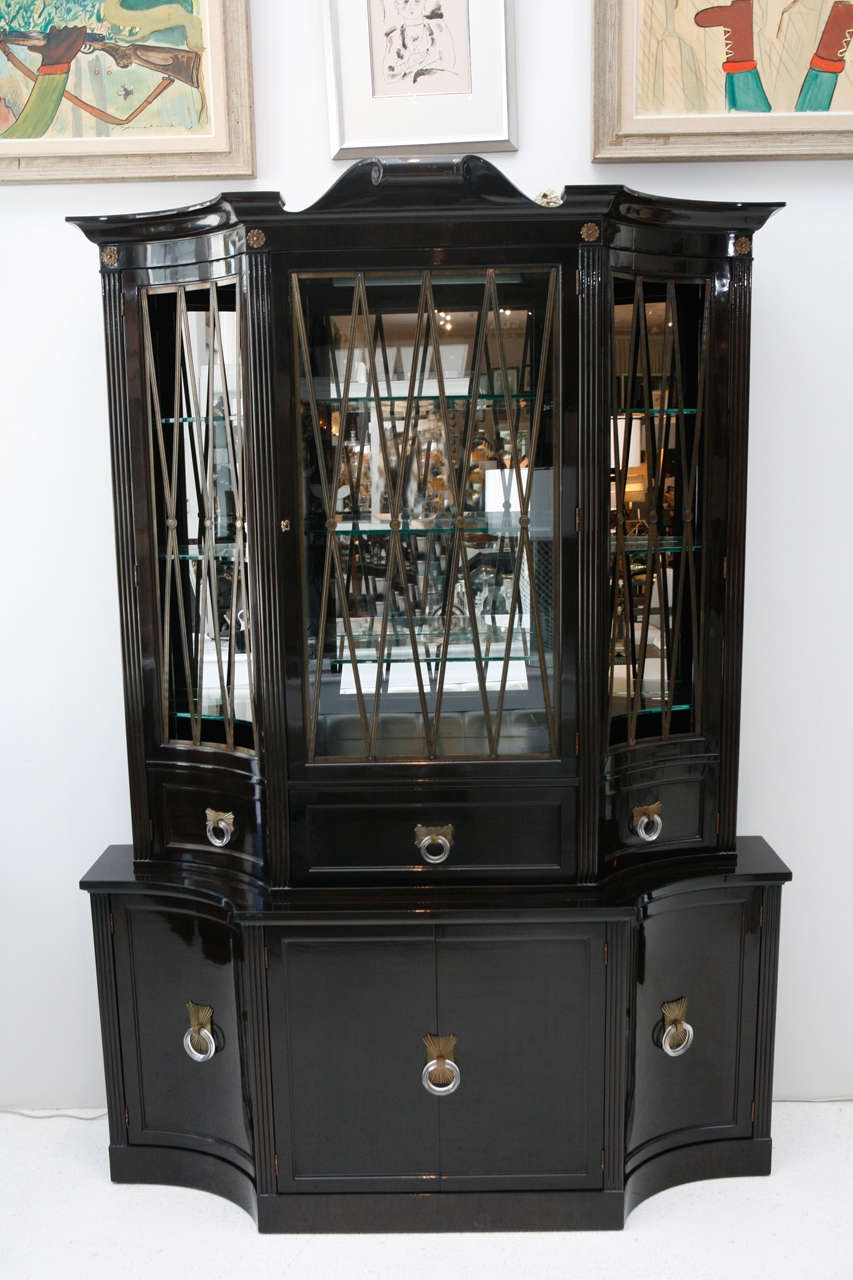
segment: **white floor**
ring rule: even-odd
[[[114,1186],[107,1179],[106,1120],[34,1119],[0,1113],[0,1275],[1,1279],[132,1280],[139,1277],[211,1280],[300,1275],[316,1280],[399,1277],[403,1280],[545,1280],[549,1278],[649,1280],[786,1280],[791,1277],[849,1280],[853,1277],[853,1103],[777,1103],[774,1110],[774,1171],[770,1178],[734,1179],[675,1188],[645,1202],[630,1217],[624,1233],[310,1237],[257,1236],[251,1219],[235,1206],[200,1192],[156,1187]]]

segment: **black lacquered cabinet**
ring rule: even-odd
[[[286,213],[278,195],[250,192],[167,214],[75,220],[100,247],[105,309],[134,848],[109,850],[84,883],[93,894],[114,1177],[205,1185],[246,1204],[267,1230],[621,1225],[626,1205],[680,1179],[767,1169],[779,883],[789,874],[761,841],[735,842],[752,236],[775,207],[666,201],[614,187],[569,188],[552,208],[525,199],[482,159],[358,163],[309,211]]]

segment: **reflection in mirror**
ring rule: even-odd
[[[255,750],[244,482],[244,415],[239,339],[240,328],[239,297],[233,281],[206,285],[147,289],[142,296],[151,474],[154,478],[153,507],[158,559],[158,601],[163,739]]]
[[[300,275],[292,281],[302,431],[305,600],[309,670],[305,689],[309,759],[429,759],[557,754],[555,615],[559,580],[556,550],[558,283],[556,271],[535,270],[511,273]]]

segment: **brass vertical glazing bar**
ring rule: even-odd
[[[549,362],[549,353],[552,349],[554,335],[556,314],[557,272],[552,269],[549,279],[544,326],[541,362],[537,381],[535,405],[528,451],[528,475],[523,494],[522,511],[527,516],[532,490],[533,474],[543,409]]]
[[[528,528],[524,527],[522,531],[522,539],[526,553],[530,586],[534,628],[537,645],[537,650],[542,678],[546,717],[549,729],[552,752],[557,755],[558,747],[557,728],[553,711],[549,685],[543,633],[541,622],[537,595],[534,582],[534,569],[532,548]]]
[[[369,750],[370,730],[367,718],[360,680],[356,650],[349,611],[346,600],[343,596],[344,588],[344,580],[336,535],[331,531],[329,537],[339,590],[342,594],[342,612],[345,629],[349,646],[357,698],[365,745],[365,749]]]
[[[396,558],[396,546],[392,536],[389,541],[386,570],[383,607],[377,658],[377,668],[368,747],[368,759],[372,760],[375,755],[376,740],[383,673],[384,657],[390,613],[394,563]],[[392,513],[392,525],[397,519]]]
[[[509,388],[508,370],[504,346],[498,299],[495,270],[490,268],[487,272],[487,286],[492,302],[500,372],[502,381],[504,403],[510,440],[511,456],[516,482],[520,510],[523,509],[523,485],[518,450],[516,429],[513,414],[512,398]]]
[[[431,759],[436,754],[429,723],[429,713],[426,698],[415,626],[406,574],[400,532],[392,529],[392,544],[396,542],[397,561],[400,568],[401,584],[405,602],[407,623],[414,660],[417,685],[428,755]]]
[[[458,526],[454,531],[452,543],[452,549],[448,564],[448,571],[451,587],[445,612],[443,641],[436,684],[436,699],[433,719],[435,742],[439,744],[441,740],[440,729],[440,718],[447,659],[452,625],[452,592],[455,578],[461,538]]]
[[[163,626],[164,614],[161,595],[159,535],[155,488],[156,484],[155,441],[157,436],[159,453],[163,443],[159,441],[159,431],[155,431],[155,423],[160,421],[159,395],[156,380],[152,375],[154,364],[147,290],[142,289],[141,296],[143,345],[143,358],[146,386],[146,410],[148,422],[149,470],[151,481],[151,523],[154,535],[155,563],[155,595],[158,624],[156,631],[158,640],[161,681],[160,698],[161,731],[164,740],[168,740],[168,650],[163,647]],[[169,568],[166,560],[164,579],[168,576]]]
[[[308,760],[313,762],[315,755],[316,739],[320,699],[328,609],[328,602],[331,584],[332,540],[335,535],[331,530],[327,532],[321,600],[321,611],[319,620],[315,668],[315,681],[312,699],[308,738]]]
[[[324,444],[321,431],[307,336],[301,300],[301,294],[298,275],[294,272],[292,280],[293,308],[297,331],[298,342],[308,393],[313,433],[325,512],[327,520],[334,515],[324,457]]]
[[[190,430],[193,452],[197,455],[200,493],[200,516],[203,522],[202,543],[198,546],[200,571],[197,575],[198,588],[195,635],[195,659],[197,672],[196,689],[197,705],[199,717],[198,727],[199,741],[201,734],[203,699],[204,648],[207,601],[207,538],[206,533],[210,516],[210,484],[203,444],[203,426],[196,379],[196,369],[193,355],[185,291],[182,287],[178,292],[178,329],[181,335],[181,342],[186,373],[185,380],[190,389],[190,402],[187,407],[193,417]],[[195,723],[193,722],[193,737],[195,742]]]
[[[215,283],[211,282],[209,296],[207,319],[208,387],[207,439],[208,455],[208,485],[210,509],[211,514],[207,530],[206,549],[209,574],[209,604],[226,740],[228,746],[233,748],[234,740],[233,710],[230,701],[222,655],[218,610],[219,601],[214,514],[215,506],[213,494],[213,471],[215,404],[214,398],[217,337]]]

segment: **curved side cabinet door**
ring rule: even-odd
[[[114,908],[118,1014],[125,1081],[129,1143],[195,1150],[227,1160],[249,1173],[254,1172],[248,1104],[243,1083],[235,977],[235,937],[230,929],[197,913],[150,899],[136,898]],[[205,1026],[186,1044],[191,1025],[187,1003],[212,1011],[209,1021],[194,1014]]]
[[[643,927],[638,978],[635,1077],[628,1122],[628,1173],[646,1159],[671,1149],[707,1141],[752,1136],[760,935],[761,891],[756,889],[727,889],[722,891],[685,893],[652,905]]]

